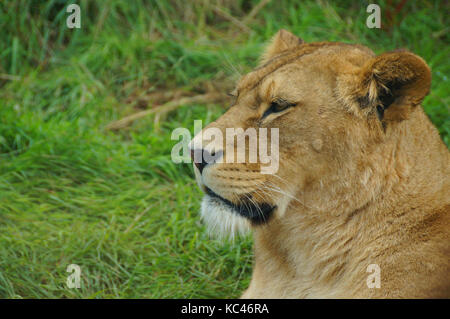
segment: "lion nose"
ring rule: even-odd
[[[210,164],[212,158],[215,156],[215,152],[209,153],[210,152],[204,149],[193,149],[195,150],[191,150],[191,157],[194,162],[194,164],[199,170],[200,174],[202,174],[203,169],[209,164]]]
[[[200,174],[202,174],[202,172],[205,166],[208,164],[205,158],[206,155],[209,154],[208,151],[201,149],[193,149],[195,150],[191,150],[191,157],[194,162],[194,164],[199,170]],[[197,154],[199,155],[195,156],[197,152]]]

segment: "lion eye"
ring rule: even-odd
[[[233,101],[231,105],[229,106],[231,107],[235,105],[237,100],[238,94],[235,89],[233,92],[227,92],[227,95],[233,98]]]
[[[277,113],[285,110],[290,107],[294,106],[296,104],[281,99],[277,99],[272,102],[269,107],[264,113],[262,117],[263,118],[264,118],[273,113]]]

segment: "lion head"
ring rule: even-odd
[[[240,79],[233,93],[234,104],[220,117],[205,128],[190,143],[191,155],[200,154],[194,166],[197,182],[205,194],[200,214],[215,234],[245,233],[249,229],[269,223],[301,208],[309,214],[324,212],[340,215],[352,212],[374,199],[391,181],[386,176],[398,177],[409,167],[393,165],[393,155],[399,140],[408,128],[402,124],[416,112],[423,112],[418,106],[429,91],[431,78],[430,70],[421,58],[407,51],[394,51],[377,56],[368,48],[358,45],[329,42],[306,43],[291,33],[281,29],[274,37],[266,49],[257,68]],[[249,127],[260,141],[263,136],[268,150],[277,168],[269,173],[262,173],[262,169],[268,165],[259,156],[255,162],[249,160],[253,153],[260,155],[261,142],[251,148]],[[237,161],[238,152],[232,156],[234,161],[224,160],[238,139],[245,142],[245,161]],[[224,139],[217,141],[212,138],[211,129],[222,133]],[[235,129],[234,136],[226,136],[229,128]]]

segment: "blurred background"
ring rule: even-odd
[[[152,1],[135,0],[87,1],[65,1],[5,0],[0,2],[0,298],[203,298],[238,297],[249,282],[252,263],[251,238],[238,239],[235,243],[221,243],[209,238],[199,220],[198,212],[201,195],[194,180],[191,164],[173,164],[170,154],[175,141],[170,138],[173,128],[185,127],[193,132],[193,120],[200,119],[207,123],[218,117],[231,102],[226,93],[240,76],[254,68],[266,42],[280,27],[289,30],[307,41],[339,41],[366,45],[377,53],[404,47],[423,57],[431,67],[433,75],[432,90],[422,105],[448,145],[450,141],[449,92],[449,10],[447,1],[375,1],[381,8],[382,29],[368,29],[366,7],[374,1],[287,1],[247,0],[188,1],[184,0]],[[66,7],[73,2],[81,7],[81,29],[68,29]],[[69,289],[66,284],[70,263],[81,266],[81,289]]]

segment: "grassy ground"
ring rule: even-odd
[[[70,30],[66,26],[65,1],[7,1],[0,2],[0,298],[56,298],[61,297],[108,298],[142,298],[237,297],[248,284],[251,272],[252,258],[250,237],[222,245],[208,238],[198,218],[200,192],[196,186],[190,165],[172,163],[169,152],[176,141],[171,141],[170,134],[175,127],[186,127],[193,131],[193,119],[201,119],[208,122],[220,115],[226,102],[207,105],[185,105],[156,121],[154,116],[142,118],[129,127],[118,131],[105,130],[106,124],[163,101],[160,92],[182,95],[199,94],[213,87],[226,87],[238,72],[244,73],[254,67],[265,41],[281,27],[289,29],[307,41],[331,40],[365,44],[379,53],[401,47],[407,48],[423,57],[433,69],[433,81],[431,93],[424,102],[425,109],[448,145],[450,141],[449,94],[449,31],[443,1],[409,2],[384,30],[368,29],[365,24],[367,3],[311,1],[273,1],[260,10],[253,19],[244,20],[259,1],[217,1],[219,8],[246,23],[246,27],[230,22],[219,10],[200,1],[189,3],[185,1],[78,1],[82,12],[81,29]],[[80,289],[68,289],[66,284],[68,264],[81,265],[82,280]]]

